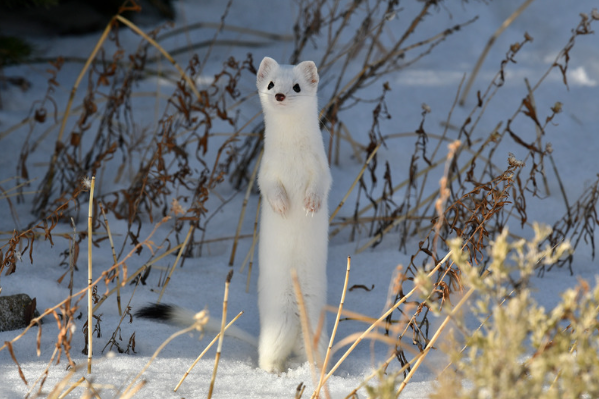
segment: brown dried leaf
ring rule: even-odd
[[[370,292],[375,287],[374,283],[369,289],[367,286],[360,284],[356,284],[354,285],[347,290],[351,292],[355,289],[362,289],[368,292]]]
[[[15,363],[17,365],[19,374],[25,385],[29,385],[20,366],[17,360],[13,350],[12,343],[9,341],[5,341],[5,344],[10,353],[11,357]]]

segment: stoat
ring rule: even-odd
[[[260,317],[259,364],[262,369],[273,372],[284,372],[286,360],[292,352],[300,356],[305,356],[304,342],[301,332],[299,312],[291,276],[291,269],[296,270],[303,295],[309,323],[313,331],[317,327],[320,314],[326,304],[327,292],[326,268],[328,240],[328,213],[327,200],[332,181],[319,124],[317,97],[319,78],[316,65],[311,61],[305,61],[295,66],[279,65],[273,58],[265,57],[261,62],[257,75],[257,84],[265,121],[264,152],[258,176],[258,183],[262,197],[259,244],[258,306]],[[323,356],[327,343],[324,332],[320,337],[318,351]]]
[[[258,340],[259,366],[269,372],[285,372],[287,358],[293,353],[305,360],[306,356],[298,307],[291,274],[293,268],[297,273],[309,322],[312,332],[316,329],[327,298],[327,283],[326,270],[328,239],[328,195],[332,181],[319,124],[317,98],[319,76],[314,61],[305,61],[295,66],[279,65],[273,58],[265,57],[260,64],[257,76],[257,86],[263,110],[265,123],[264,152],[258,176],[258,183],[262,198],[259,245],[258,305],[260,318],[260,335]],[[194,312],[176,306],[155,304],[140,309],[135,316],[163,321],[188,327],[194,323]],[[240,329],[231,327],[225,334],[256,345],[256,339]],[[316,351],[323,360],[327,342],[323,326]],[[212,332],[220,331],[220,322],[211,320],[204,328]]]

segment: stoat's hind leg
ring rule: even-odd
[[[259,366],[266,371],[280,373],[286,371],[286,361],[294,348],[298,336],[300,331],[299,319],[292,305],[279,302],[269,304],[267,309],[260,308],[261,316],[261,328],[259,342]]]
[[[312,335],[309,339],[309,341],[312,346],[312,354],[315,362],[318,366],[323,362],[329,342],[329,338],[325,331],[321,331],[317,346],[314,348],[314,342],[316,331],[313,330],[318,326],[318,320],[310,320],[311,333]],[[293,350],[293,354],[297,356],[298,360],[302,363],[308,361],[308,356],[305,347],[305,340],[301,331],[296,340]]]

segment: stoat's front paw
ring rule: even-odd
[[[304,201],[304,210],[308,213],[306,214],[318,212],[321,206],[322,200],[321,196],[315,193],[309,192],[308,194],[307,192]]]
[[[268,202],[269,200],[270,205],[274,211],[282,216],[285,216],[290,208],[288,196],[285,192],[281,190],[277,190],[274,194],[268,197]]]

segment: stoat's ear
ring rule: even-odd
[[[269,57],[264,57],[260,64],[259,69],[257,75],[257,84],[260,85],[263,81],[267,79],[270,73],[274,68],[278,66],[278,63],[273,59]]]
[[[316,87],[319,81],[319,77],[315,63],[312,61],[304,61],[297,65],[296,67],[304,77],[307,83],[311,86]]]

